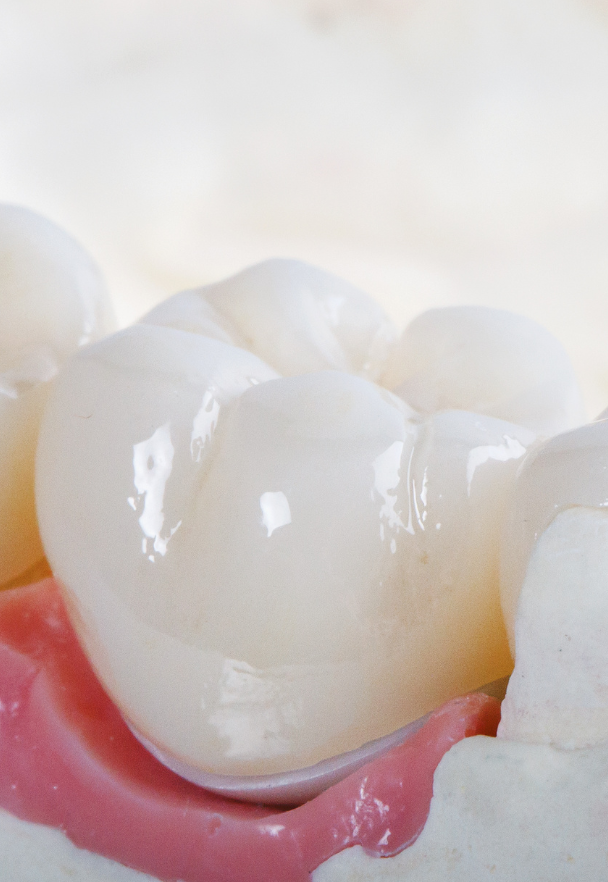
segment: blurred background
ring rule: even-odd
[[[268,256],[296,256],[337,272],[377,297],[400,326],[423,308],[453,303],[481,303],[509,308],[541,321],[567,346],[584,387],[591,417],[608,404],[608,0],[289,0],[0,0],[0,200],[26,204],[66,227],[91,253],[104,271],[123,325],[174,291],[218,279]]]

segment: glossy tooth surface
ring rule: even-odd
[[[200,333],[249,350],[272,366],[284,376],[289,376],[327,369],[343,370],[375,381],[382,373],[396,339],[396,331],[381,308],[367,295],[349,283],[320,269],[296,260],[273,259],[248,268],[224,281],[176,295],[149,313],[142,321]]]
[[[361,378],[331,370],[283,379],[255,356],[220,341],[176,329],[141,324],[78,354],[60,375],[44,422],[38,456],[38,504],[42,532],[52,567],[64,584],[72,617],[99,675],[133,727],[162,751],[187,764],[221,774],[269,774],[314,764],[397,729],[453,696],[508,673],[510,661],[500,613],[497,584],[497,538],[506,493],[533,433],[503,422],[466,413],[443,413],[421,425],[400,399]]]
[[[513,497],[506,517],[504,533],[501,544],[501,601],[510,642],[514,649],[514,624],[518,600],[535,543],[558,514],[568,508],[579,507],[603,509],[608,508],[608,419],[602,419],[550,439],[531,452],[524,463],[515,485]]]
[[[3,204],[0,208],[0,398],[0,586],[14,580],[44,557],[36,520],[34,497],[34,459],[39,423],[51,383],[64,360],[79,347],[114,329],[114,320],[102,280],[88,255],[65,233],[52,223],[25,209]]]
[[[431,310],[420,315],[406,329],[394,350],[382,381],[423,415],[446,409],[462,409],[492,416],[525,426],[542,435],[550,436],[585,422],[582,399],[574,373],[564,348],[549,332],[531,320],[502,310],[473,306],[458,306]]]

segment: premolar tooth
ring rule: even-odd
[[[367,295],[343,280],[307,264],[295,260],[273,259],[249,268],[222,282],[176,295],[145,316],[142,321],[200,333],[250,350],[286,376],[331,368],[350,372],[375,380],[381,375],[396,338],[396,332],[381,308]]]
[[[393,353],[382,382],[401,396],[414,408],[424,414],[455,408],[486,414],[529,428],[541,435],[550,436],[578,425],[585,421],[581,395],[571,366],[564,350],[548,331],[527,318],[500,310],[474,306],[460,306],[431,310],[420,315],[407,327]]]
[[[582,507],[604,509],[608,506],[608,419],[603,419],[555,437],[545,442],[527,456],[515,485],[513,497],[505,523],[501,554],[501,599],[510,642],[514,650],[513,631],[518,599],[534,544],[560,512],[571,507]]]
[[[114,329],[114,318],[101,277],[87,254],[62,230],[29,210],[3,204],[0,208],[0,410],[0,586],[15,580],[31,570],[44,556],[36,521],[34,498],[34,458],[40,417],[45,404],[50,383],[64,360],[80,346]]]
[[[530,431],[469,413],[441,413],[423,425],[398,398],[361,378],[332,370],[283,379],[254,355],[204,336],[144,323],[81,352],[62,371],[44,421],[38,453],[38,496],[41,527],[52,567],[64,584],[76,627],[108,691],[139,733],[182,762],[220,773],[263,774],[309,765],[393,731],[454,695],[508,673],[511,664],[502,628],[496,582],[496,538],[507,492],[522,453],[535,438]]]

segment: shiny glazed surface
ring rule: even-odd
[[[41,431],[37,480],[39,519],[49,561],[62,585],[75,629],[105,688],[135,730],[173,758],[217,774],[270,774],[310,766],[395,731],[448,700],[509,673],[511,665],[498,598],[498,536],[505,500],[520,460],[536,438],[530,430],[491,417],[459,411],[437,413],[422,423],[400,398],[364,379],[337,370],[281,378],[255,354],[181,329],[138,325],[86,349],[61,373]]]

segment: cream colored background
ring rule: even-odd
[[[80,239],[105,270],[123,324],[178,288],[208,282],[270,255],[296,255],[344,275],[378,297],[400,324],[424,306],[456,302],[488,303],[509,307],[542,321],[567,344],[585,388],[591,416],[608,404],[608,2],[604,0],[400,0],[0,0],[0,199],[25,203],[58,221]]]

